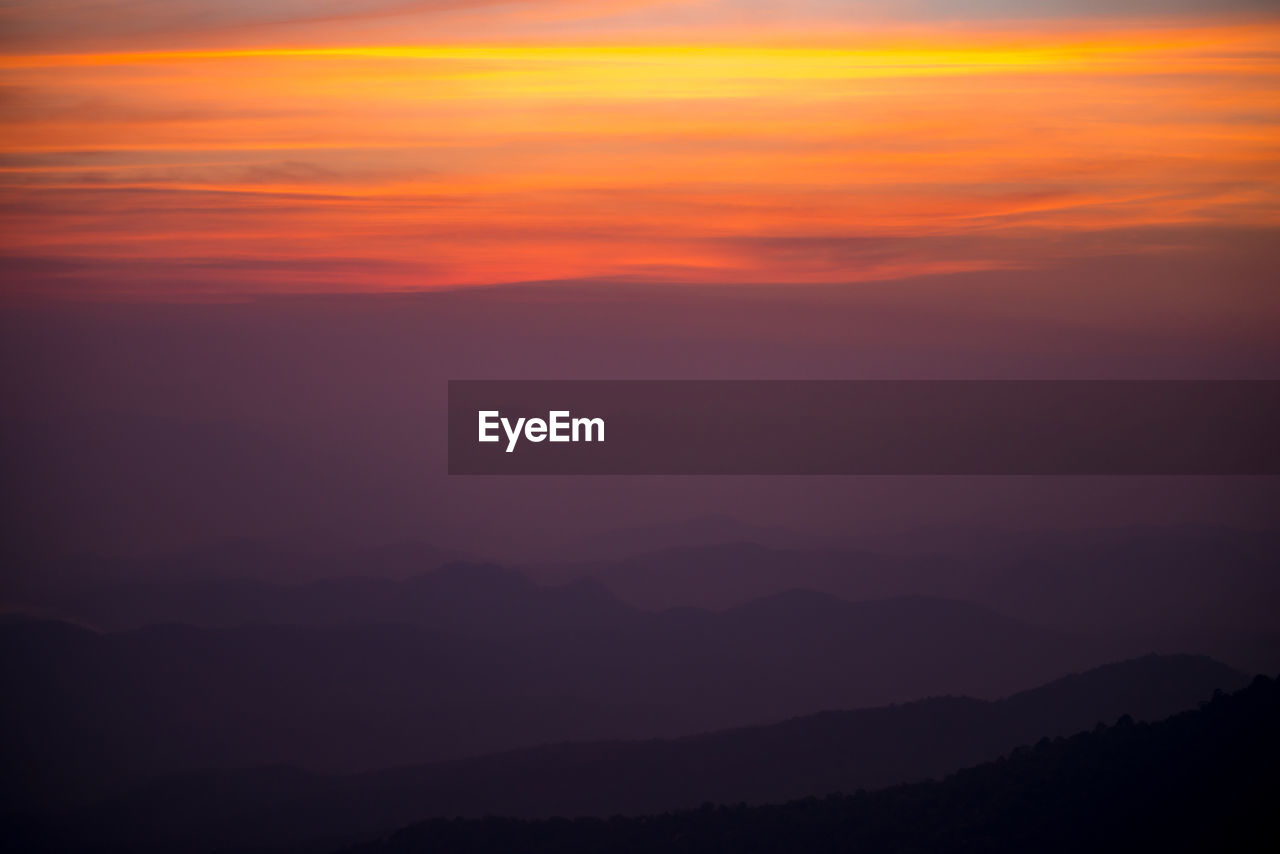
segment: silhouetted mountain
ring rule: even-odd
[[[796,587],[826,592],[851,600],[909,595],[940,596],[974,602],[1034,624],[1127,642],[1127,650],[1193,651],[1221,657],[1234,665],[1267,669],[1280,666],[1280,633],[1276,633],[1274,616],[1280,608],[1280,534],[1182,525],[1165,528],[1138,527],[1109,530],[1028,534],[982,548],[972,543],[948,555],[906,554],[888,555],[850,548],[788,548],[741,542],[667,549],[621,560],[535,565],[527,570],[537,578],[561,581],[580,576],[599,580],[623,600],[647,608],[688,606],[722,608]]]
[[[914,594],[953,595],[965,591],[973,570],[959,571],[955,560],[939,557],[896,557],[855,550],[830,548],[785,548],[744,541],[675,547],[618,560],[534,565],[525,569],[532,577],[561,583],[574,578],[596,579],[623,600],[643,608],[697,607],[720,610],[795,588],[825,592],[853,601]]]
[[[624,616],[594,584],[602,585],[624,602],[649,610],[676,607],[730,608],[795,588],[823,591],[851,601],[913,595],[939,596],[973,602],[1030,623],[1106,640],[1113,655],[1128,656],[1150,651],[1204,653],[1243,669],[1280,667],[1280,634],[1272,617],[1280,607],[1280,577],[1272,570],[1280,558],[1280,535],[1210,527],[1175,527],[1023,533],[1006,543],[968,543],[955,555],[887,555],[847,548],[796,548],[740,542],[672,548],[620,560],[531,565],[521,572],[558,590],[529,585],[517,576],[493,570],[494,592],[452,590],[435,571],[450,561],[451,552],[416,543],[311,555],[256,541],[233,542],[156,558],[66,560],[41,568],[40,585],[7,586],[7,610],[73,620],[113,631],[159,622],[224,625],[254,622],[319,625],[366,621],[411,621],[453,632],[484,634],[525,632],[539,627],[585,628]],[[729,519],[710,519],[695,530],[738,532],[751,529]],[[476,573],[470,574],[477,588],[485,586]]]
[[[1270,851],[1278,842],[1274,819],[1275,770],[1280,760],[1280,682],[1261,677],[1235,695],[1219,695],[1203,707],[1151,725],[1128,718],[1069,738],[1045,739],[1006,758],[963,770],[940,782],[926,782],[874,792],[795,801],[779,806],[705,806],[698,810],[632,818],[432,820],[403,829],[386,840],[349,850],[363,854],[470,854],[518,851],[559,852],[839,852],[858,851],[893,852]]]
[[[964,603],[919,597],[852,604],[823,594],[791,592],[723,612],[680,610],[656,613],[625,611],[607,627],[560,629],[503,638],[445,634],[419,625],[195,627],[169,624],[106,635],[60,623],[14,623],[0,627],[0,691],[20,699],[5,711],[10,723],[0,735],[10,772],[18,781],[7,794],[30,801],[83,794],[99,786],[196,768],[285,763],[335,771],[447,759],[565,739],[661,737],[756,723],[834,708],[852,708],[942,694],[999,696],[1108,658],[1106,651],[1070,636],[1041,630]],[[468,590],[467,573],[480,573],[491,589],[490,567],[458,567],[439,578]]]
[[[634,814],[691,807],[704,803],[764,803],[927,779],[988,759],[1043,736],[1067,735],[1128,713],[1140,720],[1155,720],[1192,706],[1218,689],[1232,690],[1246,683],[1245,676],[1205,658],[1155,656],[1102,667],[994,702],[960,698],[939,698],[880,708],[824,713],[781,723],[668,740],[563,744],[454,762],[334,778],[278,767],[166,778],[100,804],[49,819],[49,837],[70,847],[76,839],[139,849],[198,851],[311,843],[371,836],[412,820],[434,816],[523,816]]]
[[[798,548],[811,545],[812,537],[778,526],[755,525],[726,515],[708,515],[689,519],[608,530],[565,545],[558,549],[561,558],[569,560],[617,560],[658,551],[689,549],[738,542],[781,548]]]
[[[454,590],[435,569],[447,563],[449,552],[414,543],[314,557],[258,542],[229,543],[160,558],[95,560],[77,568],[50,567],[49,587],[18,602],[26,612],[62,616],[109,630],[132,628],[156,622],[227,625],[249,622],[324,624],[359,621],[413,621],[455,632],[493,633],[526,631],[542,625],[570,628],[595,625],[622,614],[594,584],[602,585],[623,601],[642,608],[700,607],[720,610],[797,588],[826,592],[851,601],[913,595],[939,596],[974,602],[1031,623],[1113,640],[1116,653],[1131,655],[1148,651],[1205,653],[1246,669],[1280,667],[1280,636],[1272,616],[1280,607],[1280,578],[1273,569],[1280,557],[1280,538],[1273,534],[1187,526],[1024,535],[1003,546],[992,544],[985,552],[953,556],[891,555],[839,548],[786,548],[743,542],[673,548],[621,560],[528,566],[521,572],[558,590],[536,587],[514,574],[491,569],[492,593],[476,571],[467,575],[477,590]],[[128,581],[52,585],[57,572]],[[727,520],[710,527],[735,531],[745,527]]]

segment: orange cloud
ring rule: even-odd
[[[0,153],[11,292],[138,292],[402,289],[560,278],[637,277],[708,282],[849,281],[1050,263],[1064,252],[1063,236],[1099,235],[1068,250],[1136,251],[1134,229],[1275,228],[1280,210],[1280,25],[1187,25],[1079,32],[894,29],[801,44],[474,43],[10,55],[0,58],[7,131]]]

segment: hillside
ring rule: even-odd
[[[1274,821],[1275,769],[1280,758],[1280,681],[1259,677],[1247,688],[1156,724],[1136,723],[1129,718],[1068,738],[1044,739],[1007,757],[958,772],[945,780],[762,807],[725,806],[631,818],[526,821],[517,819],[435,820],[408,827],[380,842],[348,850],[352,854],[480,854],[515,851],[566,854],[581,852],[805,852],[994,852],[1271,851],[1280,843]]]
[[[1135,718],[1155,720],[1193,706],[1216,690],[1240,687],[1245,677],[1205,658],[1152,656],[1072,675],[995,702],[956,697],[850,711],[832,711],[778,723],[666,740],[592,742],[559,744],[471,759],[344,776],[322,775],[284,767],[252,768],[168,777],[89,807],[49,817],[42,840],[74,850],[82,843],[111,844],[136,850],[207,851],[299,846],[319,851],[329,842],[368,838],[413,820],[433,816],[521,816],[640,814],[717,803],[778,803],[795,798],[878,787],[938,777],[1048,736],[1070,735],[1131,711]]]

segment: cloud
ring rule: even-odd
[[[971,0],[963,4],[938,0],[909,0],[895,5],[916,10],[918,14],[929,17],[946,18],[995,17],[1012,19],[1046,17],[1074,18],[1081,17],[1167,16],[1180,15],[1210,15],[1233,11],[1276,12],[1276,0]]]
[[[275,0],[265,3],[254,0],[19,0],[0,6],[0,42],[14,50],[88,39],[96,42],[117,39],[175,36],[212,31],[392,16],[416,13],[446,12],[517,5],[530,0]]]
[[[341,42],[364,38],[369,24],[379,36],[422,41],[462,33],[481,39],[550,35],[628,37],[647,31],[683,33],[693,38],[754,28],[766,34],[798,27],[815,31],[877,21],[925,22],[932,21],[1201,17],[1236,13],[1273,14],[1280,10],[1275,0],[975,0],[963,4],[940,0],[276,0],[267,4],[258,0],[16,0],[0,4],[0,46],[12,52],[54,52],[92,48],[148,47],[227,42],[262,29],[312,41],[319,25],[322,40]],[[445,28],[441,22],[460,17],[465,21],[458,30]]]

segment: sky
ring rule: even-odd
[[[276,3],[49,0],[0,4],[0,179],[4,238],[0,255],[3,298],[220,300],[267,294],[396,291],[555,280],[715,284],[852,283],[982,271],[1032,271],[1091,258],[1170,256],[1275,258],[1268,236],[1280,220],[1280,19],[1276,4],[1253,2],[975,2],[806,2],[650,0],[499,2],[492,0],[288,0]]]

